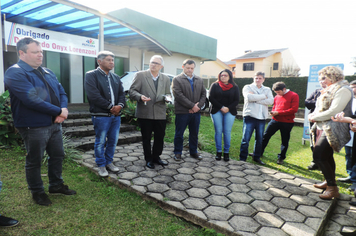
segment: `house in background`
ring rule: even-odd
[[[235,61],[235,78],[254,77],[255,72],[260,71],[265,72],[265,76],[268,77],[294,76],[298,76],[300,69],[288,48],[283,48],[281,49],[264,50],[254,51],[246,51],[244,55],[236,58],[231,61]]]
[[[217,57],[216,61],[204,61],[204,63],[200,65],[200,77],[204,79],[215,78],[217,78],[219,73],[223,70],[226,69],[232,70],[231,69],[231,67],[219,59]]]
[[[229,67],[230,67],[233,74],[234,79],[236,76],[235,75],[236,61],[228,61],[223,63],[227,64]]]

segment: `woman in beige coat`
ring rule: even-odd
[[[348,124],[344,123],[335,122],[330,118],[343,111],[346,116],[351,116],[351,104],[353,92],[349,86],[347,81],[344,80],[344,76],[342,70],[333,66],[327,66],[319,71],[319,80],[323,80],[327,86],[322,92],[316,103],[316,107],[313,113],[309,114],[308,120],[315,123],[311,130],[313,139],[312,140],[314,145],[313,158],[323,173],[325,180],[322,184],[314,184],[314,187],[321,189],[326,189],[323,194],[319,195],[320,198],[329,200],[335,197],[339,197],[339,194],[335,179],[335,171],[336,167],[333,155],[334,151],[339,152],[342,148],[350,139]]]

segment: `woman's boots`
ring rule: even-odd
[[[224,153],[224,161],[227,161],[225,162],[229,161],[229,153]]]
[[[326,200],[330,200],[334,198],[339,198],[340,194],[339,193],[338,187],[336,186],[327,186],[327,187],[323,194],[319,195],[320,198]]]
[[[317,184],[312,185],[316,188],[320,189],[324,189],[325,191],[324,190],[323,194],[319,195],[320,198],[326,200],[331,200],[333,198],[338,198],[340,194],[339,195],[338,187],[336,186],[328,186],[326,181],[322,182],[324,183],[318,184]]]
[[[319,184],[316,184],[312,185],[316,188],[321,189],[326,189],[327,187],[327,183],[325,180],[323,183]]]
[[[222,159],[222,152],[217,152],[215,158],[218,162],[219,161]],[[223,156],[223,160],[225,161],[229,161],[229,153],[224,153]]]

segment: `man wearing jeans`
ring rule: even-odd
[[[262,141],[266,120],[268,116],[268,105],[273,105],[273,97],[271,89],[262,85],[265,80],[265,74],[259,71],[255,73],[254,83],[244,86],[243,91],[244,100],[243,117],[243,132],[241,144],[240,149],[240,161],[246,161],[248,154],[248,149],[251,136],[255,130],[255,140],[254,151],[252,155],[254,161],[260,164],[265,165],[260,159],[262,151]]]
[[[114,68],[114,53],[107,51],[102,51],[98,53],[97,60],[99,66],[97,69],[87,72],[85,76],[85,88],[90,107],[90,111],[95,132],[95,145],[94,143],[95,159],[96,163],[99,168],[98,173],[100,177],[108,177],[108,170],[114,172],[118,172],[119,168],[112,163],[115,150],[118,141],[121,122],[121,118],[120,115],[125,103],[125,96],[122,84],[119,76],[109,71]]]
[[[76,191],[68,189],[68,186],[63,184],[62,171],[62,164],[64,157],[64,152],[62,136],[62,128],[61,124],[68,116],[67,102],[68,102],[67,96],[62,86],[58,81],[54,73],[47,68],[41,67],[43,56],[43,52],[39,41],[35,40],[31,37],[23,37],[17,43],[17,52],[20,60],[6,71],[5,76],[5,87],[9,90],[11,99],[11,107],[15,126],[21,135],[25,145],[27,153],[25,169],[28,186],[31,191],[33,200],[40,205],[48,206],[52,204],[44,190],[41,174],[41,165],[45,150],[49,156],[48,163],[49,193],[54,194],[75,195]]]
[[[196,65],[194,61],[190,59],[188,59],[183,62],[183,72],[174,78],[172,84],[172,88],[175,99],[175,113],[176,115],[175,122],[174,153],[175,154],[174,158],[176,161],[180,161],[183,148],[183,135],[187,125],[189,129],[189,148],[190,156],[197,159],[203,159],[197,152],[198,144],[198,136],[200,121],[200,111],[204,107],[206,99],[206,90],[203,83],[203,80],[199,77],[193,74]]]
[[[290,133],[294,125],[295,114],[298,110],[299,104],[299,98],[298,94],[287,89],[283,82],[277,82],[273,85],[272,90],[277,94],[274,99],[274,104],[271,113],[272,119],[269,123],[263,136],[262,145],[262,150],[261,157],[271,137],[280,129],[282,143],[281,146],[281,151],[278,156],[277,164],[283,164],[286,157],[286,153],[289,145]]]

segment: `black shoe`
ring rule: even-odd
[[[353,232],[340,232],[341,235],[346,236],[356,236],[356,231],[351,231]]]
[[[175,154],[173,158],[174,158],[175,161],[181,161],[182,160],[181,155],[182,154]]]
[[[223,160],[227,162],[228,160],[229,162],[229,153],[224,153],[223,156]]]
[[[320,168],[317,166],[318,165],[312,162],[307,168],[310,170],[317,170]]]
[[[157,161],[152,161],[155,163],[163,166],[167,166],[168,164],[168,162],[160,159]]]
[[[43,192],[37,193],[39,192],[34,192],[36,193],[32,193],[32,197],[36,204],[42,205],[44,206],[48,206],[52,204],[52,203],[48,197],[49,196],[45,193]]]
[[[193,154],[190,154],[190,156],[196,159],[201,160],[202,158],[202,156],[201,156],[197,153]]]
[[[61,194],[66,195],[75,195],[76,193],[76,191],[69,189],[67,185],[64,185],[63,183],[57,186],[49,187],[49,193],[55,195]]]
[[[349,205],[354,206],[356,206],[356,202],[349,202]]]
[[[352,183],[351,178],[352,177],[347,177],[345,178],[338,178],[337,181],[345,183]]]
[[[8,217],[2,216],[0,216],[0,227],[11,227],[15,226],[19,224],[19,221],[16,220]]]
[[[259,164],[264,165],[265,165],[265,163],[259,159],[255,160],[255,158],[253,161]]]
[[[217,152],[215,159],[218,161],[220,161],[222,158],[222,153],[221,152]]]
[[[146,168],[147,167],[151,169],[154,169],[155,167],[153,162],[147,162],[146,164]]]
[[[280,165],[284,164],[284,160],[280,158],[278,158],[277,163],[278,164]]]

